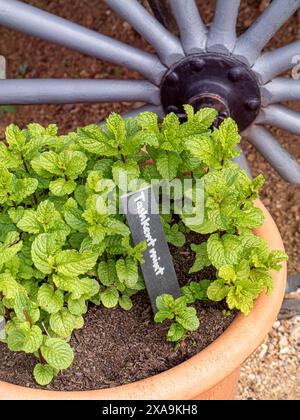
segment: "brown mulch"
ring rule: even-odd
[[[7,57],[9,79],[17,77],[27,65],[25,77],[32,78],[37,77],[130,78],[138,78],[137,74],[65,49],[0,27],[0,39],[1,53]],[[254,174],[264,173],[267,180],[262,196],[264,202],[271,212],[281,232],[290,258],[289,265],[289,274],[296,274],[300,272],[300,188],[286,184],[251,145],[244,142],[245,150]],[[59,124],[61,132],[73,130],[77,127],[103,120],[111,111],[124,112],[141,104],[126,104],[117,104],[29,106],[18,106],[16,115],[6,114],[0,118],[0,133],[3,134],[5,126],[11,122],[16,122],[22,127],[33,120],[44,125],[55,122]],[[124,23],[99,0],[73,0],[72,2],[63,0],[31,0],[27,2],[72,20],[92,29],[99,31],[141,48],[151,49],[128,24]],[[255,373],[255,379],[250,381],[247,372],[242,375],[240,395],[242,399],[267,396],[268,390],[272,388],[272,375],[269,375],[265,385],[256,392],[255,387],[263,369],[262,360],[257,357],[248,365]],[[238,32],[241,33],[247,29],[269,2],[268,0],[243,0],[238,25]],[[282,46],[299,38],[299,21],[295,15],[276,35],[270,43],[268,49]],[[288,133],[277,130],[272,130],[283,145],[300,161],[299,138]],[[209,22],[213,15],[214,0],[198,0],[204,19]],[[274,365],[272,371],[280,376],[280,360],[274,352],[273,357]],[[293,387],[300,384],[298,379],[295,383],[286,386],[291,388],[290,394],[294,395]],[[284,398],[283,394],[279,392],[272,397]],[[290,104],[294,108],[300,110],[300,105]],[[244,390],[253,388],[251,395]]]

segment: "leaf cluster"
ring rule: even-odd
[[[196,273],[212,265],[217,271],[216,281],[193,282],[182,289],[183,296],[177,299],[167,295],[158,297],[155,321],[173,320],[167,339],[171,341],[181,340],[187,332],[197,330],[199,323],[195,309],[189,306],[201,299],[226,300],[229,308],[249,314],[254,301],[263,290],[272,291],[271,269],[279,270],[286,256],[279,252],[269,252],[267,243],[253,234],[252,229],[263,224],[263,213],[253,205],[264,180],[260,176],[252,181],[231,159],[237,155],[236,146],[240,140],[236,124],[229,118],[217,129],[211,128],[217,114],[214,109],[204,109],[195,113],[192,107],[186,105],[187,121],[182,125],[175,114],[168,114],[161,125],[155,113],[143,113],[126,121],[116,114],[111,114],[105,127],[91,125],[64,136],[59,135],[55,124],[44,128],[38,124],[31,124],[21,131],[15,124],[6,128],[6,143],[0,143],[0,313],[6,320],[6,340],[9,350],[35,354],[38,360],[33,374],[39,385],[47,385],[62,370],[70,367],[74,356],[69,342],[73,332],[83,326],[89,302],[109,308],[119,306],[126,311],[132,308],[132,296],[145,288],[139,269],[146,246],[145,242],[134,246],[124,215],[110,210],[111,195],[117,202],[124,189],[133,191],[147,185],[153,180],[178,180],[183,183],[187,177],[194,181],[189,195],[193,203],[197,202],[196,180],[201,179],[204,183],[204,214],[201,223],[195,221],[192,214],[175,215],[175,201],[171,195],[171,208],[169,214],[162,214],[163,227],[169,243],[179,247],[184,245],[188,231],[211,235],[206,242],[191,247],[195,260],[190,272]]]

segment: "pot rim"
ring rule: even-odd
[[[277,317],[284,297],[287,277],[287,264],[284,263],[281,271],[272,273],[274,281],[274,289],[271,296],[261,295],[254,304],[254,309],[248,317],[239,314],[223,334],[210,345],[194,357],[167,371],[137,382],[108,389],[89,391],[75,391],[71,392],[59,391],[50,391],[27,388],[0,381],[0,400],[15,400],[19,399],[28,400],[48,399],[73,400],[79,399],[92,400],[165,400],[183,399],[191,400],[214,387],[242,365],[245,361],[259,346],[264,340]],[[256,205],[263,210],[266,218],[263,226],[255,230],[256,234],[268,241],[271,250],[284,250],[282,239],[278,229],[270,214],[261,202],[257,200]]]

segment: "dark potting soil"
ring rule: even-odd
[[[201,322],[199,330],[189,334],[175,351],[174,344],[167,343],[165,339],[168,326],[154,323],[149,299],[146,292],[142,292],[134,297],[134,308],[127,313],[119,308],[111,310],[91,306],[85,318],[84,328],[75,332],[72,339],[71,344],[75,352],[75,358],[72,367],[58,376],[46,389],[51,390],[89,390],[113,387],[143,379],[169,369],[183,362],[198,353],[220,336],[233,320],[234,314],[227,317],[223,315],[224,303],[200,302],[195,305]],[[38,388],[32,377],[32,372],[37,360],[31,355],[10,352],[5,345],[0,343],[0,380],[28,387]],[[194,262],[194,254],[190,249],[190,243],[200,243],[207,238],[194,234],[190,234],[186,245],[180,249],[171,247],[175,267],[181,286],[192,280],[209,279],[215,279],[215,271],[211,267],[200,272],[189,276],[188,272]]]

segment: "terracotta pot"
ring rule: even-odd
[[[193,358],[168,371],[141,381],[127,385],[105,390],[81,392],[54,392],[25,388],[5,383],[0,381],[0,400],[17,399],[59,399],[138,400],[201,399],[230,399],[234,398],[239,375],[240,367],[264,340],[276,319],[282,303],[285,291],[287,271],[285,263],[280,273],[273,273],[275,285],[274,291],[270,297],[263,295],[256,301],[254,309],[247,318],[240,314],[225,332],[212,344]],[[262,228],[255,231],[259,236],[267,240],[271,249],[283,250],[284,248],[280,234],[271,216],[262,204],[258,201],[257,206],[263,210],[266,216],[266,220]]]

